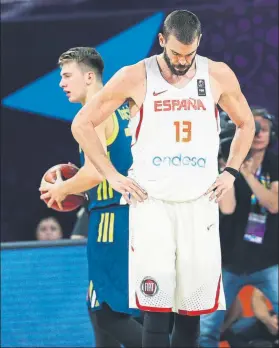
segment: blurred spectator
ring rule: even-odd
[[[257,108],[252,110],[256,121],[260,123],[260,130],[254,139],[249,158],[244,163],[241,168],[239,177],[235,181],[234,187],[229,191],[220,203],[221,218],[220,223],[220,231],[223,265],[222,275],[227,308],[230,308],[240,290],[246,285],[251,284],[260,289],[271,302],[275,313],[278,315],[278,157],[270,150],[273,134],[273,126],[271,117],[266,110]],[[217,311],[211,314],[201,316],[200,347],[219,347],[220,333],[226,311]]]
[[[252,308],[255,316],[250,317],[244,317],[242,314],[242,310],[241,303],[238,297],[235,300],[227,314],[221,331],[221,339],[228,341],[231,347],[271,347],[278,346],[278,316],[273,310],[269,310],[268,308],[266,299],[264,295],[260,290],[255,288],[252,295]]]
[[[55,217],[48,217],[47,218],[43,218],[39,223],[36,229],[36,239],[42,241],[47,241],[58,240],[63,238],[63,234],[61,226]]]

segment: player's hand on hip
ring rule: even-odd
[[[221,201],[221,200],[228,191],[233,187],[235,179],[235,177],[228,172],[224,171],[218,176],[216,180],[207,191],[204,195],[208,195],[210,194],[209,200],[213,200],[215,197],[215,202],[217,203]]]
[[[132,198],[139,202],[143,202],[147,197],[147,192],[142,188],[132,179],[124,176],[118,173],[114,173],[113,175],[108,178],[107,179],[113,189],[118,192],[121,193],[124,198],[128,204],[132,204]]]
[[[51,208],[55,201],[61,210],[63,209],[62,204],[63,200],[66,198],[67,194],[64,192],[63,181],[60,170],[56,170],[56,178],[57,178],[54,184],[53,184],[46,182],[42,182],[40,187],[39,190],[42,194],[41,193],[40,199],[44,200],[45,199],[49,199],[48,203],[47,204],[48,208]]]

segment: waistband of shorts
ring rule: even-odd
[[[120,209],[124,207],[127,209],[128,207],[129,209],[129,205],[127,204],[123,205],[125,204],[113,204],[109,205],[101,207],[96,208],[92,208],[89,210],[89,214],[95,212],[101,212],[105,211],[109,209]]]

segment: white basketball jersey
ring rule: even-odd
[[[192,80],[183,88],[177,88],[170,84],[162,77],[157,61],[157,56],[153,56],[145,60],[145,64],[147,80],[147,87],[145,99],[141,109],[137,115],[131,119],[131,129],[133,137],[132,149],[133,159],[133,164],[129,175],[137,181],[141,186],[147,190],[149,196],[161,200],[181,202],[196,199],[205,193],[215,180],[218,174],[217,160],[219,147],[219,123],[218,112],[210,88],[207,58],[196,55],[196,73]]]

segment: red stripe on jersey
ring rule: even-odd
[[[136,143],[138,139],[140,131],[142,125],[143,117],[143,104],[140,109],[140,117],[139,122],[136,129],[135,136],[135,143],[130,146],[134,146]]]
[[[217,126],[217,130],[219,133],[219,125],[218,127],[219,123],[219,111],[217,106],[215,103],[215,117]]]
[[[208,314],[214,312],[218,309],[219,299],[220,291],[221,279],[221,275],[220,275],[218,284],[216,292],[215,303],[213,307],[209,309],[203,310],[194,311],[180,310],[178,312],[179,314],[191,316],[196,316],[204,314]]]

